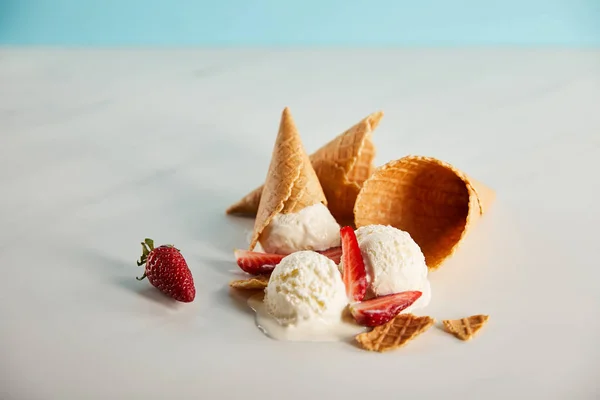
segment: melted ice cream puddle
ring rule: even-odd
[[[367,331],[365,327],[357,325],[349,314],[345,314],[340,321],[331,322],[331,321],[314,320],[296,325],[289,325],[285,326],[278,323],[278,321],[269,314],[263,301],[264,295],[261,293],[248,298],[248,304],[256,313],[255,319],[257,327],[268,336],[276,340],[289,341],[342,341],[354,338],[358,334]]]

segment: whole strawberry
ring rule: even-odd
[[[178,301],[185,302],[192,302],[195,297],[195,288],[193,278],[185,260],[178,249],[171,245],[164,245],[154,248],[154,244],[153,240],[147,238],[142,243],[143,253],[140,259],[137,263],[138,267],[145,264],[145,271],[142,277],[135,279],[142,280],[147,277],[150,283],[162,292]]]

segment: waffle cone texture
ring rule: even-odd
[[[295,213],[309,206],[319,203],[327,205],[327,200],[316,174],[306,153],[289,109],[285,108],[282,114],[279,130],[273,150],[271,161],[259,204],[250,246],[250,250],[254,249],[263,231],[277,214]]]
[[[420,317],[410,314],[401,314],[385,324],[376,327],[372,330],[358,335],[355,338],[359,345],[366,350],[380,352],[384,352],[396,349],[405,345],[410,341],[414,339],[427,330],[433,325],[434,321],[431,317],[425,316]]]
[[[489,319],[488,315],[480,314],[454,320],[443,320],[442,322],[445,330],[461,340],[466,341],[471,340],[481,329],[485,325]]]
[[[430,269],[436,269],[449,257],[454,253],[470,228],[490,206],[495,196],[493,191],[468,176],[451,165],[435,158],[419,156],[408,156],[387,164],[376,170],[365,182],[357,198],[354,209],[356,227],[374,224],[389,225],[408,232],[421,248]]]
[[[366,117],[322,147],[310,156],[310,161],[321,184],[331,213],[338,220],[348,221],[354,218],[353,211],[355,202],[365,180],[371,175],[374,170],[373,160],[375,156],[375,147],[372,141],[372,133],[378,126],[383,116],[383,112],[376,112]],[[264,187],[263,185],[248,194],[239,201],[227,209],[227,214],[235,214],[253,216],[257,214]]]

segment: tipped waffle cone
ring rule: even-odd
[[[459,339],[466,341],[470,340],[483,326],[488,321],[489,317],[488,315],[476,315],[456,320],[442,320],[443,324],[446,331],[452,334]]]
[[[371,139],[372,133],[378,125],[383,115],[381,111],[368,116],[337,137],[313,154],[311,161],[319,178],[329,204],[329,208],[333,216],[338,220],[352,220],[355,201],[364,182],[372,173],[374,169],[373,162],[375,155],[375,148]]]
[[[327,205],[327,201],[315,172],[305,151],[289,109],[285,108],[282,115],[279,131],[274,148],[270,165],[258,209],[253,234],[250,245],[250,250],[254,249],[263,231],[277,214],[295,213],[309,206],[319,203]]]
[[[230,281],[229,286],[233,288],[247,290],[259,290],[264,289],[267,287],[270,277],[266,275],[255,276],[250,278],[239,280]]]
[[[434,158],[417,156],[409,156],[391,162],[376,170],[364,184],[355,204],[355,222],[357,227],[373,224],[390,225],[409,233],[420,247],[430,269],[438,268],[446,258],[452,255],[470,228],[488,208],[494,199],[494,192],[449,164]]]
[[[373,162],[375,155],[375,147],[371,139],[372,133],[378,126],[384,112],[374,112],[338,136],[315,152],[309,157],[319,179],[328,202],[329,209],[334,217],[339,220],[353,220],[353,209],[356,198],[364,182],[372,173],[374,169]],[[262,192],[263,187],[259,187],[226,210],[227,214],[256,215]]]
[[[401,314],[385,324],[375,327],[372,331],[360,334],[356,336],[356,340],[362,348],[372,351],[383,352],[395,349],[403,346],[408,342],[427,330],[433,325],[434,320],[427,316],[420,317],[410,314]]]

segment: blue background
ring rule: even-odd
[[[552,45],[585,47],[600,46],[600,0],[506,0],[502,1],[470,0],[377,0],[373,1],[313,0],[298,1],[284,0],[171,0],[0,0],[0,44],[27,45],[87,45],[110,46],[120,45],[219,46],[269,46],[292,45],[358,46],[523,45]]]

